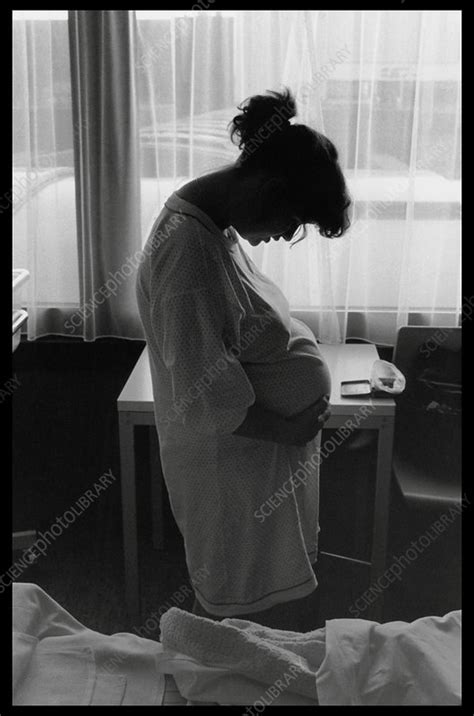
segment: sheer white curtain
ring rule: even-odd
[[[141,251],[139,159],[136,98],[135,17],[132,11],[15,11],[13,15],[13,156],[14,268],[29,270],[30,277],[15,304],[28,310],[27,335],[31,340],[50,334],[79,337],[87,341],[107,336],[135,339],[143,336],[135,300],[134,275]]]
[[[137,12],[140,46],[137,68],[140,134],[142,157],[142,225],[145,231],[167,195],[188,179],[233,161],[238,154],[228,138],[226,126],[244,97],[288,85],[295,93],[299,109],[298,119],[326,134],[336,144],[354,202],[353,226],[346,236],[333,240],[324,239],[312,228],[306,240],[291,248],[282,242],[246,248],[259,267],[281,286],[294,308],[311,308],[318,314],[320,340],[334,343],[353,336],[391,345],[399,326],[415,322],[450,326],[458,323],[461,300],[460,273],[460,11],[245,11],[223,12],[203,10],[191,12]]]
[[[293,307],[314,310],[320,339],[332,343],[356,336],[381,343],[393,343],[398,326],[413,322],[446,326],[457,325],[462,302],[460,276],[460,11],[213,11],[211,0],[200,0],[191,11],[135,11],[138,37],[134,73],[119,72],[120,62],[106,75],[111,96],[129,96],[137,104],[140,186],[130,185],[129,203],[141,191],[140,220],[143,244],[154,216],[159,212],[166,197],[184,181],[234,161],[239,153],[229,140],[227,125],[246,96],[287,85],[295,92],[300,120],[329,136],[336,144],[354,202],[353,226],[346,236],[333,240],[321,238],[315,229],[291,250],[287,244],[273,242],[254,248],[243,244],[257,264],[282,287]],[[89,267],[77,243],[74,150],[87,134],[87,127],[73,122],[71,72],[67,11],[13,11],[13,156],[14,267],[31,271],[23,302],[29,311],[28,339],[51,333],[67,335],[66,318],[89,309],[87,340],[108,334],[136,339],[141,330],[135,305],[124,313],[123,304],[133,277],[123,278],[122,298],[90,307],[79,289],[94,276],[106,276],[129,261],[131,249],[112,232],[100,233],[103,241],[114,242],[116,247],[91,245],[95,264]],[[90,127],[99,122],[106,138],[120,137],[122,114],[104,110],[90,108]],[[127,201],[118,206],[111,201],[103,209],[111,228]],[[102,14],[116,11],[80,11],[99,22]]]
[[[67,314],[79,304],[79,285],[75,206],[75,185],[73,147],[73,133],[67,11],[13,11],[13,181],[12,198],[13,220],[13,268],[29,270],[30,276],[17,300],[28,309],[27,333],[30,339],[50,333],[68,334],[64,325]]]

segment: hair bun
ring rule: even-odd
[[[278,129],[282,130],[290,125],[290,119],[297,115],[296,102],[290,90],[286,87],[282,92],[268,91],[266,95],[255,95],[245,100],[237,108],[242,111],[229,122],[231,127],[230,134],[232,142],[238,145],[242,151],[265,123],[271,123],[274,131]]]

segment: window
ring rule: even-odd
[[[223,11],[207,9],[208,0],[199,0],[191,10],[135,11],[138,33],[135,78],[140,153],[142,235],[145,242],[148,228],[168,195],[184,181],[235,161],[239,150],[230,142],[227,126],[244,97],[286,85],[296,94],[300,121],[310,124],[331,138],[337,147],[355,204],[353,226],[347,237],[333,241],[308,240],[297,245],[290,255],[282,243],[265,247],[244,246],[261,269],[280,285],[293,306],[323,311],[335,308],[343,316],[349,312],[408,315],[415,312],[455,320],[461,306],[460,289],[460,11]],[[13,166],[14,252],[15,268],[35,268],[29,298],[44,307],[73,306],[79,302],[72,109],[67,11],[13,11]]]
[[[44,306],[59,306],[78,303],[79,297],[75,197],[73,136],[67,11],[13,11],[13,183],[12,198],[14,217],[13,255],[15,268],[27,268],[32,275],[27,287],[36,302]]]
[[[402,301],[412,311],[457,311],[460,304],[460,16],[459,12],[340,11],[290,12],[237,11],[225,17],[223,13],[184,13],[178,19],[159,13],[137,13],[141,37],[141,56],[139,93],[143,180],[147,187],[144,193],[144,230],[164,198],[182,182],[235,160],[237,152],[228,139],[227,123],[236,112],[236,105],[248,95],[287,84],[295,91],[301,119],[322,130],[337,146],[355,204],[354,223],[351,235],[328,248],[332,274],[331,298],[327,296],[317,269],[307,270],[323,259],[301,243],[292,253],[290,261],[273,257],[284,249],[273,245],[270,249],[245,247],[261,267],[283,287],[293,306],[322,306],[330,299],[340,310],[398,311]],[[314,63],[310,63],[310,43],[304,15],[313,34]],[[350,255],[346,247],[351,238],[362,245]]]

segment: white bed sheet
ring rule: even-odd
[[[177,650],[168,668],[173,668],[174,678],[182,695],[195,702],[208,701],[223,704],[251,704],[259,701],[262,706],[284,704],[343,705],[461,705],[461,610],[453,611],[441,617],[429,616],[411,622],[395,621],[383,624],[363,619],[328,619],[324,628],[302,634],[269,629],[245,620],[226,619],[219,623],[197,617],[174,607],[163,615],[161,622],[162,642],[168,653]]]
[[[382,624],[360,619],[328,619],[325,628],[302,636],[307,650],[313,634],[319,650],[325,639],[325,658],[305,660],[304,666],[314,670],[316,699],[296,693],[290,680],[287,688],[280,690],[261,679],[258,669],[243,668],[233,650],[235,646],[235,628],[251,631],[254,626],[243,620],[224,620],[221,625],[231,621],[228,644],[225,635],[220,645],[222,657],[215,661],[196,658],[196,647],[191,632],[187,641],[185,632],[182,651],[165,650],[162,644],[127,632],[108,636],[86,628],[34,583],[14,583],[13,589],[13,705],[166,705],[172,703],[206,704],[323,705],[461,705],[461,610],[453,611],[442,617],[428,616],[410,623],[399,621]],[[301,665],[301,653],[293,653],[290,645],[287,656],[289,665],[296,658]],[[200,635],[203,628],[215,629],[215,623],[196,617],[200,622]]]
[[[14,583],[13,588],[13,705],[162,705],[166,679],[156,666],[163,652],[161,644],[130,633],[122,633],[109,636],[90,630],[79,622],[37,585],[28,583]]]

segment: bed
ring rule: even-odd
[[[410,622],[396,621],[383,624],[361,619],[335,619],[326,621],[325,627],[311,632],[300,633],[271,629],[246,620],[231,619],[215,622],[173,607],[161,616],[161,643],[129,633],[106,635],[87,628],[35,583],[13,583],[13,705],[253,705],[257,710],[269,705],[461,705],[461,610],[453,611],[443,616],[430,616]]]

